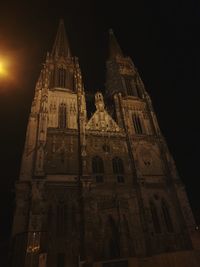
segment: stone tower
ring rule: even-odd
[[[47,54],[46,60],[37,82],[28,123],[26,138],[19,179],[16,183],[16,206],[13,225],[12,267],[63,267],[88,266],[120,267],[153,266],[158,263],[164,267],[165,258],[169,266],[175,266],[175,256],[188,267],[197,266],[191,239],[191,232],[195,225],[184,187],[177,173],[175,165],[159,127],[150,98],[132,60],[124,55],[111,29],[110,32],[109,57],[107,63],[106,92],[105,103],[101,91],[95,94],[96,111],[89,120],[87,115],[84,86],[77,58],[72,56],[62,20],[60,22],[52,52]],[[187,263],[185,259],[186,252],[189,258]]]

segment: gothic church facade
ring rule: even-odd
[[[25,146],[22,159],[20,176],[16,184],[16,205],[12,233],[13,237],[12,266],[37,267],[114,266],[118,267],[155,266],[153,259],[156,255],[178,255],[185,250],[192,257],[193,247],[191,239],[191,230],[196,227],[184,187],[178,175],[174,162],[158,124],[151,100],[146,90],[137,70],[130,57],[124,56],[113,32],[109,31],[109,56],[106,66],[106,88],[105,101],[101,92],[96,92],[95,99],[96,112],[88,119],[85,91],[78,59],[72,56],[66,35],[63,21],[61,21],[58,30],[52,52],[47,54],[46,60],[37,82],[28,123]],[[161,266],[175,266],[168,258],[168,265],[164,265],[164,259]],[[195,259],[193,264],[183,266],[197,266]],[[148,259],[145,264],[144,259]]]

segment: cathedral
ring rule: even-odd
[[[106,73],[105,94],[98,90],[94,95],[95,112],[90,116],[88,115],[86,93],[78,59],[71,54],[70,47],[63,22],[61,19],[52,50],[46,57],[36,85],[28,123],[19,179],[16,183],[16,201],[12,232],[11,267],[156,267],[199,267],[200,255],[195,247],[192,236],[195,229],[195,224],[184,186],[178,175],[175,164],[160,129],[150,97],[131,58],[124,55],[112,30],[109,31],[109,54],[106,64]]]

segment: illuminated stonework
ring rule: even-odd
[[[144,267],[157,266],[166,267],[165,262],[169,263],[168,267],[178,267],[177,262],[187,267],[198,266],[194,253],[191,237],[195,229],[195,224],[184,187],[179,177],[173,160],[159,127],[151,101],[137,70],[130,58],[123,55],[112,31],[110,31],[110,55],[107,62],[106,93],[104,97],[101,92],[94,93],[96,110],[88,120],[84,88],[80,69],[77,58],[72,57],[62,21],[61,20],[51,55],[47,54],[46,60],[37,83],[30,113],[19,180],[16,184],[16,207],[13,225],[13,267],[73,267],[77,266],[132,267],[140,266]]]

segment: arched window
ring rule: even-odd
[[[113,171],[113,173],[117,175],[117,179],[119,183],[124,183],[124,168],[122,159],[118,157],[116,157],[112,159]]]
[[[139,85],[138,87],[138,79],[137,77],[129,76],[125,75],[124,77],[124,81],[126,89],[127,95],[131,96],[140,97],[141,97]]]
[[[66,69],[62,68],[64,67],[59,67],[61,68],[58,68],[57,84],[58,87],[65,88],[66,86]]]
[[[153,202],[150,202],[150,209],[153,223],[154,229],[156,233],[161,233],[161,228],[159,219],[156,206],[155,205]]]
[[[103,182],[104,166],[104,164],[102,158],[98,157],[100,156],[95,156],[94,158],[93,156],[92,163],[92,171],[96,178],[96,182],[100,183]]]
[[[167,206],[164,200],[162,200],[162,202],[161,206],[164,219],[166,227],[168,232],[173,232],[173,226],[171,218],[168,207]]]
[[[73,90],[73,89],[74,85],[73,87],[74,81],[74,75],[72,71],[68,70],[66,74],[66,86],[65,87],[71,90]]]
[[[134,96],[133,87],[132,81],[132,77],[126,76],[125,75],[124,79],[126,87],[127,95]]]
[[[132,119],[135,131],[136,134],[143,134],[143,130],[141,122],[139,116],[137,114],[133,114],[132,117]]]
[[[139,78],[138,75],[135,79],[135,82],[137,94],[138,97],[142,98],[141,87]]]
[[[60,103],[59,110],[59,115],[58,122],[59,128],[66,128],[66,118],[67,120],[66,113],[67,113],[66,110],[66,106],[63,102],[61,105]]]

